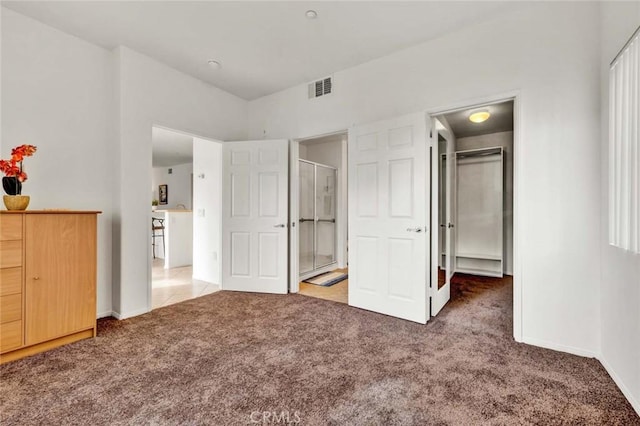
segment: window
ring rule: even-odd
[[[640,27],[612,63],[610,70],[609,133],[609,244],[640,254],[640,131],[639,127],[640,115]]]

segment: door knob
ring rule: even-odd
[[[278,224],[273,226],[276,228],[285,228],[286,226],[286,224]]]
[[[450,228],[454,228],[454,224],[452,223],[448,223],[447,227]]]
[[[33,280],[38,280],[41,278],[39,276],[35,276],[34,275]]]
[[[407,228],[407,232],[414,232],[418,233],[422,232],[422,228],[418,227],[414,228]]]

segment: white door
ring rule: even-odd
[[[455,175],[455,154],[454,150],[455,140],[452,133],[447,129],[448,124],[444,118],[440,116],[439,121],[445,128],[439,127],[436,118],[431,118],[431,124],[432,168],[431,186],[432,202],[432,228],[434,232],[432,239],[432,246],[433,252],[431,277],[432,281],[431,294],[431,315],[435,316],[450,299],[450,281],[454,273],[455,263],[455,241],[453,237],[455,230],[452,217],[454,209],[455,195],[455,187],[453,179]],[[444,247],[438,239],[438,235],[435,226],[444,226],[445,236]],[[442,248],[444,248],[444,284],[439,278],[442,252]],[[438,168],[438,162],[445,158],[444,173],[440,174]],[[446,149],[441,151],[438,135],[444,136]],[[441,211],[442,206],[438,204],[444,201],[444,218],[439,218],[437,212]],[[445,195],[444,199],[439,194],[440,188],[444,189]],[[439,181],[444,178],[444,182]]]
[[[225,142],[223,146],[223,208],[222,289],[229,290],[274,293],[287,293],[288,219],[288,140],[263,140],[259,141]]]
[[[424,114],[416,114],[356,127],[349,130],[348,152],[349,198],[349,305],[425,324],[428,318],[428,266],[429,254],[427,221],[429,163],[427,156],[426,118]]]

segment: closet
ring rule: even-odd
[[[300,159],[299,166],[299,269],[301,278],[312,276],[319,270],[332,264],[336,263],[336,192],[337,170],[332,167],[322,164]]]
[[[504,153],[502,147],[456,151],[455,191],[456,195],[455,224],[455,272],[487,276],[502,277],[504,267],[503,250],[504,174]]]

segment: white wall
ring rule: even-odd
[[[152,171],[152,199],[159,199],[159,185],[168,184],[168,204],[164,205],[159,205],[159,209],[174,209],[180,204],[184,205],[189,211],[192,207],[191,192],[191,179],[193,171],[193,164],[189,163],[166,167],[154,167]],[[172,169],[172,174],[168,173],[168,169]]]
[[[221,284],[221,256],[222,240],[221,236],[222,192],[222,144],[194,137],[194,145],[193,149],[194,155],[194,187],[193,264],[193,278],[211,283]]]
[[[602,257],[601,306],[602,331],[601,336],[601,360],[640,416],[640,309],[640,256],[608,245],[608,166],[608,71],[610,62],[635,30],[640,22],[640,2],[607,2],[602,4],[602,15],[601,28],[602,34],[601,47],[602,51],[601,64],[602,77],[601,82],[602,100],[601,165],[601,182],[602,196],[600,202],[602,209],[602,220],[600,228],[600,245]]]
[[[456,150],[461,151],[502,146],[504,149],[504,159],[505,167],[504,172],[505,190],[503,215],[504,227],[503,243],[504,253],[504,261],[503,270],[505,274],[513,275],[513,131],[477,136],[456,139]]]
[[[521,139],[516,156],[524,160],[517,164],[516,192],[519,197],[516,246],[519,240],[521,264],[514,265],[522,286],[522,337],[525,342],[591,356],[599,351],[600,208],[599,81],[599,33],[599,5],[594,3],[536,3],[521,11],[499,18],[334,74],[335,92],[330,96],[308,100],[306,85],[300,85],[249,103],[250,137],[301,138],[344,129],[356,123],[364,123],[418,111],[432,111],[511,91],[520,91],[520,109],[517,113]]]
[[[114,312],[120,317],[127,317],[146,312],[151,308],[149,281],[151,268],[150,249],[150,227],[149,190],[151,183],[152,127],[156,125],[208,138],[225,140],[246,138],[247,116],[247,105],[246,101],[189,76],[125,47],[119,47],[114,51],[116,72],[118,112],[116,123],[118,132],[116,168],[118,180],[115,191],[119,208],[118,223],[113,227],[117,236],[114,240],[114,287]]]
[[[110,52],[2,7],[2,81],[2,119],[0,151],[2,158],[8,158],[12,147],[26,143],[36,145],[39,151],[23,163],[30,179],[24,184],[23,193],[32,197],[29,209],[59,208],[103,211],[98,217],[98,249],[97,310],[99,316],[109,315],[111,311],[112,285],[111,252],[111,229],[114,210],[112,205],[113,165],[112,140],[113,103],[112,57]]]
[[[301,158],[307,159],[307,160],[323,164],[340,169],[342,165],[342,161],[341,142],[338,140],[328,142],[311,144],[307,146],[304,155],[301,151]]]

